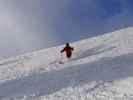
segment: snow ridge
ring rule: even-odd
[[[64,47],[62,46],[54,47],[26,54],[0,61],[0,100],[119,100],[117,99],[124,100],[132,100],[133,98],[133,44],[133,27],[128,27],[130,28],[120,30],[99,36],[75,42],[71,44],[75,49],[73,56],[70,60],[67,60],[64,55],[60,55],[60,50]],[[62,59],[65,63],[63,64],[58,64]]]

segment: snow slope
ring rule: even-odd
[[[75,49],[73,56],[71,60],[67,60],[64,55],[60,55],[60,50],[64,47],[62,46],[54,47],[39,51],[26,54],[0,61],[0,100],[133,100],[133,27],[129,27],[131,28],[124,29],[103,35],[75,42],[71,44]],[[63,64],[59,64],[60,61],[66,62]]]

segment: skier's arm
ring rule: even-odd
[[[65,48],[61,50],[61,52],[62,54],[65,50]]]
[[[72,46],[71,48],[72,52],[74,49]]]

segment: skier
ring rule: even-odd
[[[66,53],[66,57],[69,58],[71,58],[72,54],[72,51],[75,49],[68,44],[70,43],[66,43],[66,45],[62,51],[61,49],[61,53],[65,52]]]

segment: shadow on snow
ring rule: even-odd
[[[96,62],[92,63],[85,64],[76,66],[72,66],[67,68],[62,69],[58,71],[47,72],[41,73],[37,73],[30,76],[25,77],[21,79],[13,80],[5,82],[7,83],[0,84],[0,97],[25,96],[29,96],[34,94],[37,96],[39,96],[48,95],[58,91],[64,88],[71,87],[75,87],[80,85],[85,84],[92,81],[111,81],[129,77],[132,76],[133,76],[133,54],[126,54],[128,55],[124,55],[113,58],[104,58]]]

